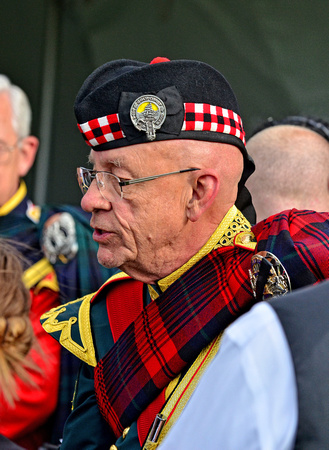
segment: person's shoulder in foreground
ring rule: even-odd
[[[181,416],[160,446],[160,450],[188,449],[193,450],[202,447],[210,450],[219,448],[232,449],[240,448],[247,449],[291,450],[298,444],[303,448],[326,448],[329,442],[328,423],[329,408],[324,406],[322,400],[328,390],[323,381],[329,373],[327,342],[329,338],[327,323],[329,296],[329,280],[298,290],[285,297],[272,299],[268,302],[261,302],[227,328],[222,339],[221,347]]]

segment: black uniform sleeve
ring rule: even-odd
[[[60,450],[72,450],[72,448],[88,450],[95,449],[103,450],[108,450],[116,440],[107,423],[103,418],[98,408],[94,390],[94,369],[83,362],[78,375],[73,402],[73,409],[65,425],[62,445]]]

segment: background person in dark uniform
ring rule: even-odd
[[[15,406],[9,408],[2,402],[0,406],[0,433],[21,443],[23,447],[35,449],[45,440],[50,439],[53,432],[53,442],[57,443],[62,434],[63,424],[70,411],[77,365],[68,352],[61,349],[42,329],[39,319],[44,312],[57,305],[96,290],[113,272],[99,265],[96,257],[97,247],[93,240],[89,222],[90,216],[77,207],[65,205],[55,207],[46,205],[36,206],[28,197],[26,185],[23,179],[32,167],[38,150],[39,143],[38,138],[30,134],[32,114],[27,96],[19,87],[12,84],[6,76],[0,74],[0,236],[11,239],[16,247],[25,257],[24,280],[32,299],[31,315],[34,331],[44,355],[35,353],[37,364],[42,370],[33,372],[34,387],[28,387],[20,380],[19,399],[15,399]],[[58,415],[56,420],[53,415],[55,411]]]

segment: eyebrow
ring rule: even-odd
[[[110,160],[106,161],[106,164],[111,165],[113,165],[117,167],[121,167],[121,159],[116,159],[114,160]],[[88,163],[92,165],[94,165],[94,161],[91,155],[89,155],[88,158]]]

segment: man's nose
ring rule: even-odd
[[[95,180],[93,180],[90,186],[85,194],[81,200],[81,206],[84,211],[91,213],[95,210],[99,209],[106,210],[110,210],[112,206],[111,202],[110,202],[104,198],[98,188]]]

